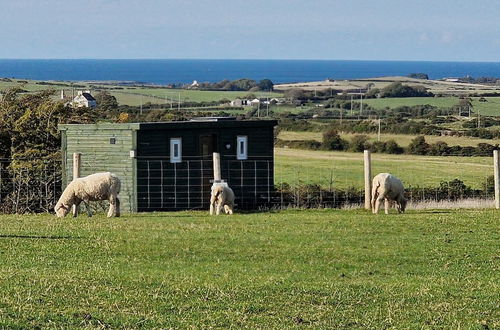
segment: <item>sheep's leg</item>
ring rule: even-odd
[[[377,190],[374,190],[371,201],[371,205],[372,213],[378,213],[375,211],[376,207],[375,206],[377,198],[378,197]]]
[[[375,209],[374,213],[377,214],[379,210],[380,206],[380,203],[381,205],[382,201],[384,198],[379,196],[376,200],[375,205]]]
[[[73,215],[73,217],[77,217],[78,216],[79,208],[81,201],[82,200],[77,200],[74,204],[72,209]]]
[[[116,210],[115,215],[116,217],[120,217],[121,213],[120,212],[120,200],[117,196],[116,199]]]
[[[224,205],[224,209],[226,214],[232,215],[233,214],[232,205]]]
[[[222,203],[218,202],[216,206],[216,215],[220,215],[220,214],[222,207]]]
[[[84,203],[87,213],[88,217],[92,217],[92,213],[91,208],[89,204],[89,201],[84,201]]]
[[[216,204],[216,198],[213,196],[211,196],[210,203],[210,215],[213,215],[215,210]]]
[[[107,215],[108,219],[110,217],[114,217],[116,214],[116,196],[112,195],[111,197],[110,195],[109,201],[110,205],[109,210]]]
[[[391,204],[387,198],[385,198],[384,204],[385,214],[389,214],[390,204]]]

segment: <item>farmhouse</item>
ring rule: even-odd
[[[274,184],[273,129],[277,122],[273,120],[237,120],[233,118],[210,117],[194,119],[190,121],[154,123],[130,123],[74,124],[58,125],[62,134],[63,176],[63,185],[72,179],[72,153],[81,153],[81,176],[102,171],[112,171],[122,180],[122,189],[120,194],[123,212],[159,211],[191,209],[208,209],[213,175],[213,152],[220,152],[222,180],[226,180],[235,193],[237,208],[255,208],[270,201]]]
[[[97,106],[96,100],[90,93],[90,91],[78,91],[78,95],[72,100],[71,105],[75,107],[89,107],[93,108]]]

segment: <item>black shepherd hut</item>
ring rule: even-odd
[[[66,170],[63,180],[67,183],[72,176],[72,153],[81,153],[81,176],[101,171],[110,171],[118,175],[122,180],[122,190],[120,194],[123,212],[199,209],[208,208],[213,177],[213,152],[220,153],[222,177],[235,192],[237,207],[249,209],[269,203],[274,185],[273,130],[277,123],[273,120],[252,120],[244,121],[231,118],[200,118],[189,121],[153,123],[101,124],[61,125],[63,162]]]

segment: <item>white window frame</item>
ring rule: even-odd
[[[170,163],[178,163],[182,162],[182,138],[178,137],[180,138],[171,138],[170,141]],[[178,147],[178,154],[176,157],[174,154],[175,146],[177,145]]]
[[[246,160],[248,157],[248,136],[237,136],[237,159],[240,160]],[[241,145],[242,141],[243,143],[243,148]]]

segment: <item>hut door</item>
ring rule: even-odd
[[[213,152],[217,152],[217,137],[214,133],[209,135],[204,135],[200,136],[200,150],[201,156],[205,159],[211,159],[212,157]]]

